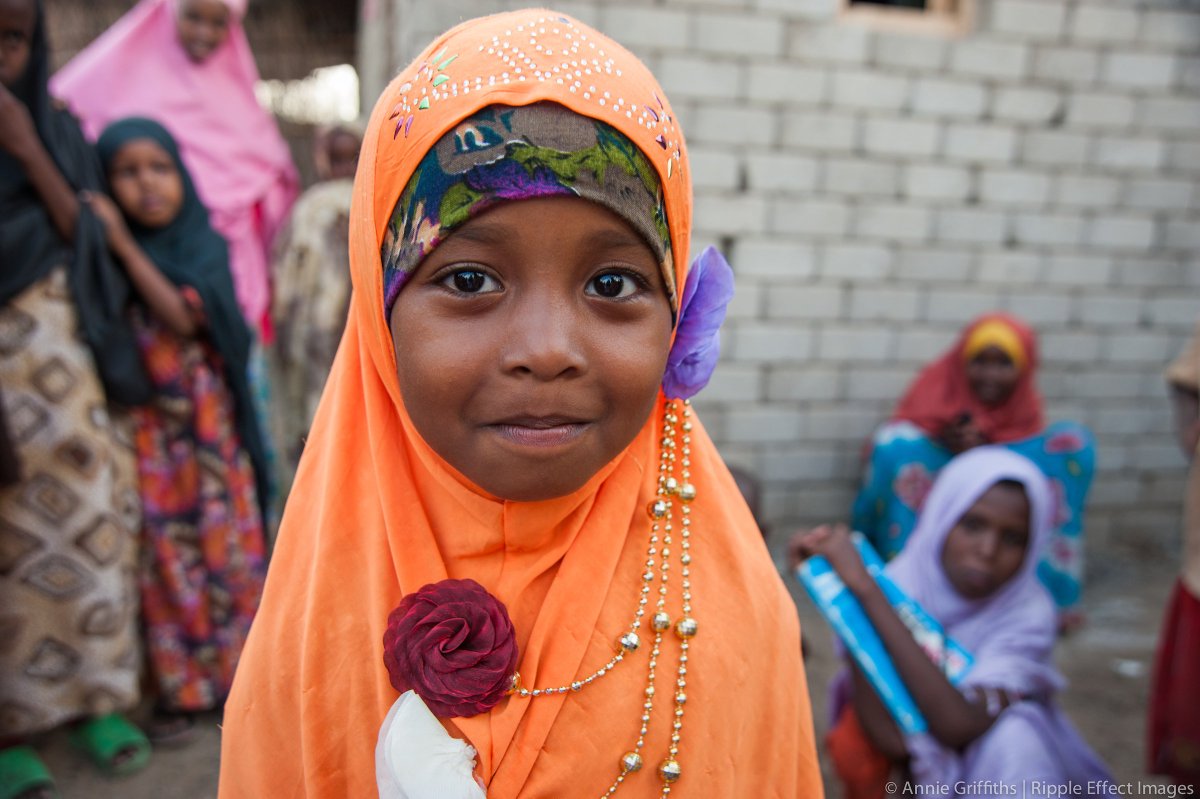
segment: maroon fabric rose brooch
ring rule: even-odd
[[[389,616],[384,638],[384,660],[392,686],[402,693],[411,689],[437,717],[469,717],[488,711],[501,701],[511,687],[518,660],[514,628],[504,605],[474,580],[446,580],[426,586],[405,596]]]

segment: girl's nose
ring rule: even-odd
[[[514,302],[510,310],[508,324],[504,332],[506,338],[502,363],[506,372],[519,375],[529,375],[539,380],[550,380],[581,375],[586,371],[586,334],[580,321],[579,310],[561,298],[548,297],[539,293]]]

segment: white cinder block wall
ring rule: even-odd
[[[1101,451],[1086,533],[1096,548],[1114,545],[1140,551],[1174,551],[1185,462],[1175,446],[1161,371],[1200,314],[1200,6],[1188,0],[977,0],[974,32],[958,40],[868,29],[839,17],[840,0],[680,0],[580,1],[556,5],[615,37],[648,62],[672,99],[689,140],[697,196],[695,247],[717,242],[729,255],[738,280],[718,372],[696,404],[727,459],[752,468],[765,480],[766,514],[775,527],[845,516],[857,486],[861,446],[921,365],[949,346],[959,328],[977,314],[996,307],[1022,315],[1040,330],[1044,360],[1040,381],[1051,418],[1078,418],[1095,429]],[[457,20],[525,4],[491,0],[392,0],[374,8],[363,34],[364,88],[371,96],[431,38]]]

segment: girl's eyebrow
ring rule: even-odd
[[[472,223],[461,227],[441,246],[446,246],[456,238],[482,244],[500,244],[510,239],[516,232],[511,226],[492,222],[486,219],[480,219]],[[583,241],[587,246],[598,249],[613,249],[631,247],[648,247],[639,235],[623,226],[612,225],[598,228],[590,232]]]

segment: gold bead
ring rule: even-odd
[[[664,500],[656,500],[649,503],[647,510],[649,516],[653,519],[662,519],[667,515],[668,505]]]
[[[636,633],[631,631],[624,634],[618,639],[618,645],[620,650],[626,652],[635,652],[640,645],[640,638]]]
[[[682,426],[683,432],[691,432],[693,428],[692,422],[685,421]]]
[[[656,631],[662,632],[670,628],[671,624],[670,614],[661,611],[654,614],[652,621],[652,628]]]
[[[658,773],[665,783],[673,783],[679,780],[681,776],[681,768],[679,762],[669,757],[661,763],[658,768]]]
[[[682,690],[677,692],[675,696],[675,700],[676,704],[681,705],[686,704],[687,700],[687,694]]]
[[[506,695],[513,695],[521,690],[521,676],[518,672],[514,672],[509,679],[509,686],[506,691]]]
[[[695,485],[685,482],[678,489],[680,500],[685,503],[691,503],[696,497],[696,490]]]
[[[695,619],[688,617],[683,617],[675,624],[675,632],[678,637],[685,639],[694,637],[698,631],[698,624]]]
[[[621,759],[621,767],[623,773],[629,773],[638,771],[643,766],[643,760],[640,754],[631,751],[624,754]]]
[[[678,482],[676,478],[672,477],[667,477],[664,482],[664,491],[668,494],[675,494],[678,490]]]

